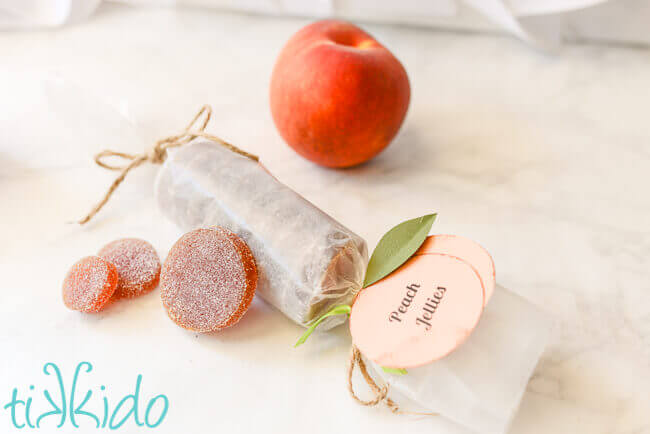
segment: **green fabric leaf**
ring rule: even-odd
[[[351,309],[351,305],[339,305],[335,306],[326,313],[319,318],[307,329],[299,339],[294,346],[294,348],[299,346],[303,344],[313,332],[320,323],[326,318],[332,316],[346,314],[350,315]]]
[[[387,373],[398,375],[404,375],[408,373],[406,369],[398,368],[396,368],[382,367],[382,370]]]
[[[437,215],[435,213],[406,221],[394,227],[383,236],[376,247],[369,261],[363,287],[365,288],[380,280],[398,268],[412,256],[425,240]]]

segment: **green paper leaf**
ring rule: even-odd
[[[335,306],[326,313],[319,318],[307,329],[299,339],[294,346],[294,348],[299,346],[303,344],[313,332],[320,323],[326,318],[332,316],[346,314],[350,315],[351,309],[351,305],[339,305]]]
[[[412,256],[425,240],[437,215],[435,213],[406,221],[394,227],[383,236],[376,247],[369,261],[363,287],[365,288],[380,280],[398,268]]]
[[[396,368],[382,367],[382,370],[387,373],[398,375],[405,375],[408,373],[406,369],[398,368]]]

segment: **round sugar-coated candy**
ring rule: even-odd
[[[145,240],[134,238],[117,239],[103,247],[99,252],[99,256],[115,265],[118,273],[118,284],[114,296],[120,298],[132,298],[147,293],[156,287],[159,281],[161,265],[158,255],[152,245]]]
[[[208,332],[218,330],[235,324],[248,309],[253,298],[257,284],[257,270],[254,258],[249,248],[243,240],[228,230],[218,227],[204,229],[197,229],[182,236],[171,249],[164,263],[161,274],[161,298],[170,318],[181,327],[198,332]]]
[[[63,284],[62,293],[64,303],[69,309],[85,312],[97,312],[107,305],[117,286],[118,278],[117,268],[111,263],[97,256],[89,256],[83,258],[73,265],[66,276]]]

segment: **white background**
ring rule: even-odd
[[[256,154],[276,176],[367,239],[371,248],[389,227],[408,218],[437,210],[436,232],[462,234],[483,243],[494,255],[499,283],[518,292],[558,318],[561,326],[532,377],[511,433],[649,433],[650,348],[649,234],[649,150],[650,55],[647,50],[585,45],[567,47],[557,56],[540,55],[512,39],[385,26],[365,26],[403,61],[412,81],[412,102],[404,127],[392,146],[369,164],[346,171],[325,170],[300,158],[283,143],[273,127],[268,108],[268,85],[273,62],[285,40],[308,21],[225,14],[197,10],[135,9],[105,5],[86,22],[59,30],[0,34],[0,404],[5,405],[14,386],[26,394],[28,385],[53,387],[54,381],[41,372],[44,362],[57,362],[69,383],[75,364],[86,359],[96,367],[83,384],[97,393],[103,383],[110,401],[131,392],[137,373],[143,374],[143,401],[161,392],[170,398],[170,411],[159,432],[430,432],[460,432],[437,419],[396,416],[383,409],[360,408],[348,397],[344,382],[349,340],[345,326],[296,350],[291,346],[302,330],[258,299],[239,325],[217,334],[197,335],[176,327],[164,314],[157,291],[134,301],[116,303],[100,315],[82,315],[63,308],[59,288],[69,265],[115,238],[134,235],[151,241],[163,259],[180,232],[157,211],[151,194],[156,167],[142,167],[132,174],[95,221],[83,228],[65,223],[80,217],[103,193],[115,174],[93,166],[92,154],[107,147],[137,151],[149,146],[153,139],[180,131],[202,104],[211,103],[216,112],[209,130]],[[42,102],[52,95],[49,79],[75,89],[54,111]],[[94,97],[114,105],[135,121],[131,131],[109,108],[93,105]],[[11,432],[7,412],[0,409],[0,427]],[[42,432],[61,432],[44,420]],[[142,432],[129,422],[120,432]],[[100,410],[100,400],[87,405]]]

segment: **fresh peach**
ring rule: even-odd
[[[369,34],[353,24],[337,20],[322,20],[302,28],[289,40],[279,55],[272,74],[270,90],[270,102],[273,119],[282,137],[300,155],[320,165],[337,168],[354,166],[373,158],[387,146],[397,133],[406,115],[410,98],[410,87],[407,73],[398,59]]]

